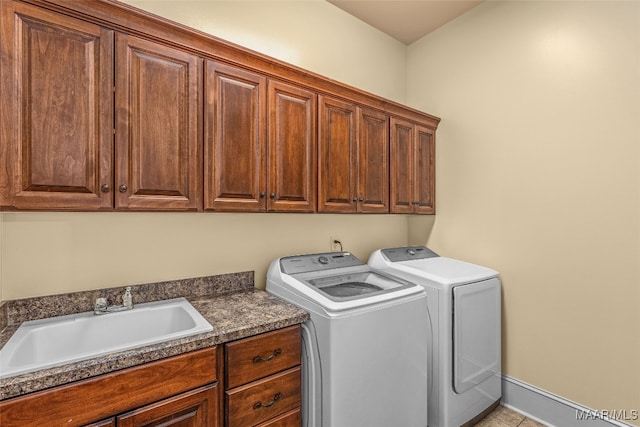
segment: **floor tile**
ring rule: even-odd
[[[519,425],[518,427],[545,427],[545,425],[528,418],[525,418]]]
[[[525,416],[503,406],[499,406],[485,418],[475,425],[479,427],[518,427],[525,418]]]

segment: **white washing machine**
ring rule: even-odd
[[[427,337],[429,326],[424,320],[427,316],[427,296],[422,286],[374,270],[346,251],[279,258],[272,262],[267,274],[267,291],[308,311],[311,319],[302,325],[302,372],[303,394],[303,427],[426,427],[428,418],[428,356]]]
[[[467,423],[498,403],[501,397],[501,283],[496,271],[466,262],[439,256],[428,248],[412,246],[377,250],[370,257],[368,265],[409,281],[422,285],[427,291],[431,329],[430,334],[431,352],[429,370],[429,427],[458,427]]]

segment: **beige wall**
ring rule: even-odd
[[[286,254],[327,250],[330,235],[339,234],[348,250],[365,259],[375,247],[426,242],[440,253],[497,268],[504,279],[504,373],[595,409],[640,409],[639,289],[640,283],[640,155],[639,2],[488,2],[407,48],[322,1],[186,2],[129,0],[130,3],[319,73],[443,117],[437,142],[438,216],[432,217],[341,215],[112,213],[0,213],[0,298],[9,299],[141,282],[256,269],[258,287],[263,286],[266,269],[273,258]]]
[[[438,213],[427,239],[424,221],[409,220],[411,239],[426,242],[437,252],[490,266],[500,271],[504,282],[504,371],[508,375],[594,409],[640,409],[640,175],[640,2],[488,2],[408,47],[408,104],[443,117],[437,136],[437,193]]]
[[[330,236],[340,236],[345,249],[366,260],[370,252],[381,246],[406,244],[406,216],[378,215],[271,214],[234,214],[216,213],[196,214],[174,213],[3,213],[4,241],[2,257],[4,266],[3,298],[10,299],[105,287],[251,270],[255,270],[257,286],[264,287],[266,271],[271,261],[280,256],[302,253],[328,251]]]
[[[243,214],[83,213],[21,213],[0,213],[0,297],[4,300],[103,287],[255,269],[257,287],[264,287],[266,270],[271,260],[279,256],[329,250],[329,236],[337,234],[343,241],[345,249],[366,260],[370,252],[381,246],[406,244],[408,219],[403,215]],[[405,46],[370,27],[323,0],[303,1],[130,1],[129,3],[315,72],[401,102],[405,100]]]

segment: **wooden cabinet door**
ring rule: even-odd
[[[415,139],[415,159],[414,163],[415,167],[414,181],[415,213],[430,214],[435,213],[435,138],[434,131],[426,127],[417,125]]]
[[[398,213],[413,213],[430,214],[435,212],[435,150],[434,131],[429,128],[398,119],[392,118],[391,123],[391,212]]]
[[[381,112],[365,109],[360,109],[359,122],[359,169],[358,174],[359,178],[358,201],[358,211],[365,212],[378,212],[383,213],[389,211],[389,117]]]
[[[206,61],[205,91],[206,95],[204,116],[205,128],[205,168],[204,209],[222,211],[264,211],[266,207],[266,94],[266,78],[260,75],[211,61]]]
[[[135,410],[117,417],[117,427],[142,427],[163,426],[186,427],[218,427],[218,417],[217,413],[218,401],[217,384],[212,384]]]
[[[116,208],[133,209],[196,210],[201,208],[202,181],[201,152],[201,134],[199,130],[199,92],[202,70],[201,60],[197,56],[162,45],[130,36],[118,34],[116,40],[116,66],[117,70],[116,93]]]
[[[358,160],[357,156],[358,144],[358,117],[355,105],[335,99],[319,96],[318,151],[318,187],[319,191],[318,212],[355,212],[357,208],[358,175]]]
[[[391,125],[390,154],[390,208],[392,213],[412,213],[414,209],[413,207],[414,197],[413,183],[414,177],[414,139],[415,131],[413,123],[391,118]]]
[[[0,37],[2,62],[0,74],[2,88],[0,118],[0,205],[10,205],[20,209],[110,209],[112,205],[113,77],[113,32],[82,21],[17,2],[1,1]]]
[[[314,212],[316,208],[316,189],[317,181],[316,158],[316,109],[317,95],[311,91],[276,81],[269,81],[268,90],[269,119],[268,124],[269,133],[268,148],[268,190],[267,211]]]

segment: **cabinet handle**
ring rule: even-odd
[[[123,193],[127,192],[128,188],[129,187],[125,184],[121,184],[119,187],[119,192]]]
[[[276,193],[271,193],[270,196],[271,199],[275,199],[276,197]]]
[[[261,192],[259,195],[260,198],[265,198],[266,196],[266,192]]]
[[[282,398],[282,394],[280,392],[276,393],[271,401],[267,403],[257,402],[253,405],[253,409],[256,410],[260,408],[266,408],[271,407],[274,403]]]
[[[103,184],[101,187],[101,191],[105,193],[108,193],[111,189],[109,184]]]
[[[417,201],[413,201],[412,203],[413,205],[417,205],[420,203]]]
[[[282,354],[282,349],[278,348],[270,355],[266,357],[257,356],[253,358],[253,363],[267,362]]]

